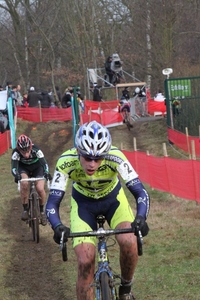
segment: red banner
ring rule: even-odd
[[[65,121],[72,120],[72,109],[71,107],[67,108],[56,108],[58,107],[50,108],[41,108],[17,107],[17,114],[18,118],[21,118],[28,121],[37,122],[46,122],[55,120],[56,121]]]
[[[117,100],[102,102],[98,102],[86,100],[84,102],[84,113],[81,114],[80,118],[82,123],[91,122],[89,121],[95,120],[103,125],[107,126],[111,125],[113,126],[118,124],[122,122],[122,118],[119,112],[118,111],[118,105],[119,101]]]
[[[151,99],[148,99],[148,112],[150,115],[154,115],[154,112],[160,112],[164,115],[166,112],[166,106],[164,102],[158,102]]]
[[[0,133],[0,155],[4,154],[11,146],[10,131],[8,130],[3,133]]]
[[[123,150],[123,152],[129,160],[138,174],[142,182],[149,184],[153,188],[165,192],[167,192],[179,197],[190,200],[195,200],[200,202],[200,161],[192,160],[178,160],[167,157],[158,158],[151,155],[141,152],[130,152]]]
[[[168,128],[168,139],[178,147],[186,152],[190,154],[192,154],[192,141],[194,144],[194,154],[199,157],[200,157],[200,141],[199,137],[197,137],[187,136],[187,135],[180,132],[174,130],[170,128]]]

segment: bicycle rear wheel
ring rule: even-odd
[[[128,118],[128,114],[127,110],[123,111],[125,112],[124,121],[125,119],[125,124],[126,124],[129,131],[130,131],[131,126],[130,125],[129,119]]]
[[[101,296],[101,300],[113,300],[116,298],[113,298],[111,288],[109,284],[109,277],[107,272],[102,272],[100,275],[100,282]]]
[[[32,194],[31,205],[31,209],[30,213],[31,221],[30,221],[32,233],[33,240],[37,243],[39,243],[39,212],[38,201],[38,197],[36,193],[34,193]]]

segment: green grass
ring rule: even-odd
[[[52,238],[53,232],[50,226],[41,227],[41,239],[39,245],[33,242],[27,225],[20,221],[21,211],[21,205],[16,185],[11,174],[10,167],[11,149],[0,157],[0,184],[1,188],[0,215],[0,299],[19,300],[62,300],[75,300],[75,285],[77,270],[76,261],[70,240],[68,244],[68,262],[62,262],[59,246],[54,243]],[[199,257],[200,241],[199,235],[200,221],[200,206],[193,201],[189,201],[174,197],[167,193],[163,193],[153,190],[146,186],[151,196],[151,206],[148,221],[150,229],[148,236],[144,238],[143,256],[140,257],[135,274],[133,290],[137,300],[155,299],[162,300],[175,299],[196,300],[200,299],[199,287],[200,279],[200,261]],[[61,218],[64,224],[69,225],[70,197],[71,187],[70,185],[61,204]],[[118,255],[118,247],[114,244],[109,250],[111,265],[115,272],[119,274]],[[28,122],[20,122],[18,126],[18,132],[26,131]],[[133,209],[135,209],[135,201],[129,191],[125,190]],[[40,133],[35,131],[31,134],[40,141]],[[57,158],[53,156],[51,167],[52,171]],[[54,149],[53,139],[49,138],[48,143],[53,143],[48,147]],[[48,130],[48,126],[44,126],[44,130]],[[54,125],[54,129],[61,125]],[[38,127],[43,128],[41,123]]]

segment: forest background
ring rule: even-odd
[[[1,43],[0,52],[0,84],[5,86],[7,81],[22,85],[22,91],[27,90],[30,86],[34,86],[38,89],[50,87],[55,90],[55,85],[59,86],[62,93],[68,85],[81,87],[82,93],[87,99],[88,95],[87,80],[87,68],[104,68],[104,63],[107,57],[114,53],[118,53],[123,63],[123,69],[140,80],[146,82],[153,96],[159,88],[163,89],[163,82],[165,78],[161,71],[165,68],[173,68],[173,77],[183,77],[199,75],[200,69],[200,17],[200,2],[196,0],[180,0],[174,1],[168,0],[62,0],[6,0],[0,2],[0,28],[1,32],[0,39]]]

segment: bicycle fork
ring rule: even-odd
[[[94,276],[94,281],[93,286],[95,286],[95,300],[99,300],[100,299],[101,291],[100,281],[101,275],[104,271],[105,272],[108,274],[109,282],[109,286],[111,291],[112,297],[112,299],[117,299],[116,296],[115,284],[112,271],[109,265],[109,261],[108,256],[106,243],[105,238],[101,238],[98,244],[98,268]]]

